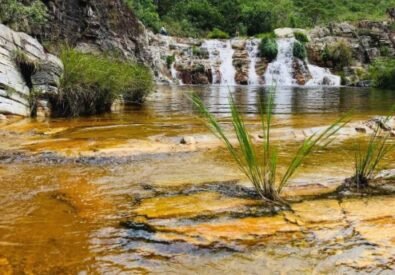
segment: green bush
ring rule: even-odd
[[[212,39],[227,39],[229,38],[229,34],[217,28],[215,28],[210,32],[208,33],[207,38]]]
[[[306,34],[302,32],[298,31],[297,30],[294,34],[296,40],[297,40],[302,43],[306,43],[310,41],[309,40]]]
[[[330,45],[329,45],[328,49],[329,55],[329,59],[332,63],[333,67],[339,68],[340,69],[346,66],[349,66],[352,62],[352,52],[351,45],[345,40],[340,40]]]
[[[47,18],[47,9],[43,2],[37,0],[31,1],[30,5],[23,4],[23,1],[13,0],[1,0],[0,15],[0,21],[1,23],[9,26],[15,30],[20,31],[30,32],[31,30],[39,27],[46,22]]]
[[[276,38],[276,36],[274,32],[268,32],[264,33],[260,33],[254,36],[257,37],[255,38],[261,39],[261,40],[265,38],[274,39]]]
[[[167,56],[166,59],[167,68],[170,69],[172,65],[175,61],[175,55],[173,54],[174,55]]]
[[[142,102],[144,98],[153,88],[153,80],[149,69],[143,66],[128,62],[119,60],[105,55],[99,56],[81,53],[70,49],[63,49],[61,53],[61,58],[64,65],[64,75],[61,82],[60,94],[50,100],[54,107],[55,115],[62,116],[71,116],[90,115],[109,111],[114,100],[121,97],[136,102]]]
[[[124,0],[124,1],[127,5],[147,27],[151,28],[154,32],[159,32],[160,29],[162,24],[158,14],[156,5],[154,4],[152,0]]]
[[[369,72],[373,81],[374,85],[377,87],[394,89],[395,87],[395,59],[393,58],[380,58],[382,59],[377,59],[370,67]]]
[[[261,41],[259,48],[260,50],[260,55],[265,58],[270,62],[274,60],[277,56],[278,52],[278,46],[276,41],[274,38],[264,37]]]
[[[299,42],[300,41],[295,41],[294,45],[293,46],[293,56],[302,60],[304,60],[307,56],[307,54],[306,49],[304,44]]]

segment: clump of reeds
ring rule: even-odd
[[[271,138],[272,118],[274,99],[274,93],[271,91],[266,105],[261,102],[260,106],[263,137],[263,149],[258,149],[257,145],[253,143],[245,124],[244,120],[230,94],[229,99],[231,113],[232,123],[238,142],[238,146],[233,145],[216,118],[209,112],[200,98],[196,94],[192,95],[192,101],[205,119],[208,126],[212,131],[226,146],[227,150],[236,162],[238,166],[251,182],[257,192],[264,201],[274,205],[285,205],[287,204],[280,196],[283,189],[288,184],[290,179],[308,156],[312,154],[318,147],[322,148],[327,146],[333,141],[332,137],[348,122],[345,116],[339,119],[320,133],[316,133],[304,140],[289,164],[287,170],[278,182],[276,178],[276,173],[278,162],[277,148],[273,145]]]
[[[347,181],[351,187],[364,188],[368,187],[370,181],[373,179],[379,165],[390,152],[395,149],[395,145],[390,143],[391,131],[385,131],[382,126],[388,123],[392,117],[388,116],[381,122],[377,122],[373,130],[373,133],[370,138],[366,149],[362,149],[360,143],[357,152],[356,150],[355,159],[355,173],[353,177]]]

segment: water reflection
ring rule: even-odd
[[[330,113],[346,112],[352,110],[358,113],[384,113],[390,110],[392,105],[395,104],[395,92],[388,90],[349,88],[316,87],[312,88],[288,87],[278,87],[275,92],[274,111],[277,114]],[[260,100],[267,101],[268,94],[270,87],[254,86],[184,86],[180,87],[172,86],[159,86],[161,96],[157,96],[151,102],[153,108],[157,111],[166,113],[171,112],[190,112],[192,107],[185,94],[191,92],[197,92],[202,98],[209,110],[214,113],[228,115],[230,111],[228,101],[228,95],[232,94],[237,104],[242,112],[247,113],[259,113],[258,104]]]

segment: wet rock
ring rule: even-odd
[[[0,273],[4,275],[9,275],[14,274],[13,270],[11,265],[7,259],[0,256]]]
[[[356,127],[355,130],[359,133],[367,133],[367,132],[366,128],[362,127]]]
[[[165,240],[183,240],[190,243],[201,246],[216,246],[225,247],[244,246],[254,246],[265,243],[278,243],[287,242],[288,236],[300,233],[300,227],[287,222],[282,216],[278,215],[273,217],[258,217],[226,220],[221,222],[203,223],[187,226],[171,227],[167,227],[165,231],[173,233],[160,233],[159,236]]]
[[[146,223],[137,222],[133,221],[124,221],[126,222],[122,222],[119,224],[123,227],[137,231],[143,231],[151,233],[155,233],[157,230],[152,226]]]
[[[228,197],[212,192],[201,192],[201,193],[163,197],[150,198],[142,200],[140,205],[133,212],[134,214],[152,219],[183,218],[187,218],[203,216],[214,216],[220,213],[235,211],[233,212],[241,212],[245,211],[245,207],[255,206],[261,204],[260,200],[244,199]]]
[[[194,137],[188,136],[184,136],[186,137],[182,137],[180,141],[180,144],[187,145],[192,145],[196,144],[196,141]]]
[[[293,77],[296,81],[298,85],[305,85],[312,77],[305,62],[299,59],[295,58],[293,61]],[[325,85],[329,85],[330,83],[328,84],[322,84]]]

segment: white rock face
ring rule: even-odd
[[[45,52],[41,44],[34,38],[24,33],[16,32],[4,25],[0,24],[0,114],[7,114],[25,116],[29,116],[31,112],[29,100],[32,90],[41,97],[50,94],[57,94],[61,75],[63,72],[63,64],[58,58]],[[24,65],[17,61],[17,56],[25,62],[30,69],[23,68]]]

